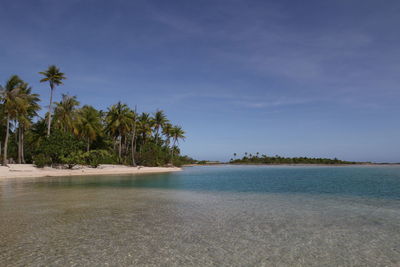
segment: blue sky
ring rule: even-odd
[[[382,1],[263,1],[241,0],[156,1],[50,0],[1,0],[0,5],[0,83],[4,82],[11,74],[17,74],[30,83],[47,105],[49,94],[47,85],[39,83],[39,72],[51,64],[59,65],[68,78],[63,86],[57,88],[56,101],[63,92],[78,96],[81,102],[103,109],[120,100],[142,111],[151,112],[159,108],[165,110],[172,121],[183,126],[187,133],[187,140],[181,144],[183,153],[199,159],[228,160],[233,153],[258,152],[270,155],[332,157],[348,160],[359,160],[400,162],[400,33],[400,1]]]

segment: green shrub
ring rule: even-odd
[[[52,163],[51,159],[50,157],[45,155],[46,154],[38,154],[33,157],[34,165],[35,163],[36,167],[41,168],[45,167],[47,165],[51,165]]]
[[[75,151],[77,152],[72,152],[65,156],[63,155],[62,154],[60,159],[62,164],[67,164],[69,169],[72,169],[75,165],[82,164],[82,165],[86,163],[85,160],[85,153],[84,153],[81,151]]]
[[[84,143],[76,137],[70,133],[61,131],[60,130],[56,130],[51,133],[52,134],[41,143],[36,153],[45,155],[51,158],[52,163],[60,163],[69,164],[66,162],[71,162],[77,155],[72,153],[77,153],[77,151],[83,151],[85,147]],[[78,162],[74,164],[80,164]]]
[[[107,150],[92,150],[88,152],[87,151],[84,155],[86,165],[87,164],[95,168],[96,168],[101,164],[116,164],[117,162],[117,158]]]

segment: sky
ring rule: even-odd
[[[61,94],[77,95],[80,102],[104,109],[120,100],[140,111],[153,112],[157,109],[164,110],[172,122],[184,127],[187,138],[181,145],[182,153],[200,159],[227,161],[236,153],[241,156],[244,152],[286,156],[335,157],[345,160],[384,162],[400,162],[400,0],[377,1],[363,0],[310,1],[200,0],[194,1],[182,0],[160,1],[146,0],[63,0],[0,0],[0,84],[4,84],[9,76],[16,74],[31,84],[35,92],[40,94],[46,106],[49,100],[49,85],[39,83],[39,72],[56,63],[68,77],[63,86],[56,88],[55,101],[60,100]]]

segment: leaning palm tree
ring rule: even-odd
[[[90,144],[98,137],[102,130],[102,127],[100,113],[95,108],[91,106],[85,105],[78,112],[78,122],[77,127],[79,135],[86,141],[87,145],[87,151],[91,150],[90,149]]]
[[[26,93],[22,90],[23,82],[17,75],[13,75],[6,83],[5,87],[2,89],[1,94],[2,98],[1,98],[5,115],[6,115],[6,131],[4,144],[3,165],[7,165],[8,163],[7,152],[8,154],[8,145],[10,130],[10,121],[17,118],[18,114],[25,113],[29,106],[27,100]]]
[[[21,110],[17,116],[18,126],[18,163],[25,163],[24,150],[24,138],[26,130],[31,127],[33,118],[37,116],[40,109],[39,101],[40,101],[39,95],[32,93],[32,88],[26,83],[21,84],[21,90],[24,95],[26,101],[27,107],[25,110]]]
[[[167,124],[166,122],[162,129],[162,132],[165,137],[165,144],[168,149],[169,146],[171,141],[171,137],[172,129],[173,128],[172,124],[168,122]]]
[[[173,126],[171,130],[171,136],[173,140],[173,144],[171,150],[171,160],[172,160],[174,156],[174,153],[175,145],[180,142],[179,141],[180,139],[184,140],[186,138],[185,136],[185,132],[182,128],[181,126]]]
[[[60,72],[60,69],[54,65],[50,65],[47,70],[39,73],[45,76],[44,78],[39,81],[42,82],[49,82],[50,88],[50,99],[48,115],[48,123],[47,136],[51,135],[50,134],[51,124],[51,115],[52,109],[51,111],[52,106],[53,92],[56,86],[63,84],[62,80],[67,79],[64,75],[64,73]]]

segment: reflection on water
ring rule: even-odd
[[[189,169],[181,173],[139,176],[80,177],[50,178],[0,181],[0,266],[43,265],[61,266],[80,265],[101,265],[232,266],[398,266],[400,262],[400,196],[395,194],[398,188],[386,189],[397,180],[398,170],[340,168],[336,170],[313,168],[305,170],[301,168],[235,168],[214,167]],[[338,177],[338,183],[357,184],[361,175],[365,176],[368,186],[339,193],[340,184],[331,189],[332,180],[329,175]],[[375,182],[373,176],[387,185],[375,187],[375,191],[370,188]],[[242,183],[235,173],[247,182],[257,184],[250,186]],[[229,174],[232,178],[229,185],[224,185]],[[355,179],[350,182],[340,176],[344,176]],[[275,178],[285,177],[280,184]],[[314,178],[317,174],[322,180],[318,182]],[[287,184],[292,179],[294,189]],[[389,197],[384,197],[383,192],[389,192]],[[307,192],[305,184],[311,188]]]

